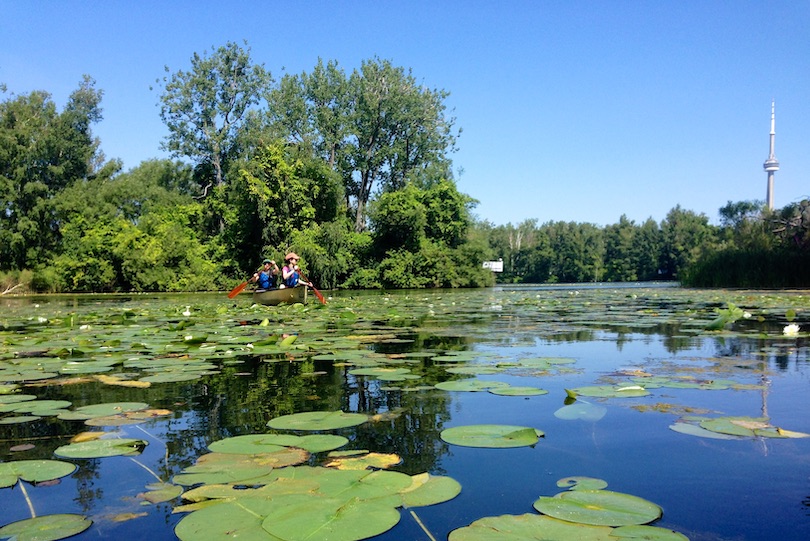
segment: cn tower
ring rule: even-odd
[[[767,186],[766,203],[769,210],[773,210],[774,208],[773,198],[774,182],[774,173],[779,170],[779,163],[774,154],[775,128],[774,101],[772,100],[771,122],[770,133],[770,144],[769,157],[764,163],[763,167],[767,174]]]

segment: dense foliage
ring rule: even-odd
[[[474,220],[475,200],[457,190],[450,159],[459,133],[445,107],[446,91],[419,84],[410,71],[375,57],[348,74],[335,61],[319,61],[310,73],[286,74],[278,82],[239,45],[230,43],[202,55],[193,54],[190,70],[169,71],[159,82],[160,115],[170,132],[162,146],[179,160],[148,160],[125,172],[119,160],[107,160],[91,127],[102,118],[102,93],[86,75],[60,113],[47,91],[9,96],[0,103],[0,291],[187,291],[228,289],[246,277],[265,256],[281,261],[290,249],[302,255],[303,271],[322,288],[474,287],[494,284],[495,275],[482,267],[482,261],[502,259],[504,271],[496,277],[503,283],[680,280],[696,286],[797,286],[810,284],[806,263],[810,226],[810,209],[806,201],[772,213],[757,202],[730,203],[720,210],[721,226],[711,225],[707,217],[675,206],[660,224],[650,219],[639,225],[622,216],[617,223],[603,227],[588,223],[527,221],[499,226]]]

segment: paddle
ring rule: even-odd
[[[232,299],[238,295],[246,287],[249,282],[250,277],[248,280],[246,280],[231,290],[227,295],[229,299]],[[261,268],[256,271],[256,272],[260,272]]]
[[[314,285],[310,286],[314,293],[321,303],[325,305],[326,301],[323,295],[319,292],[317,288],[314,287]],[[305,281],[311,283],[311,282],[302,274],[299,268],[298,273],[299,271],[299,276]]]
[[[231,290],[227,295],[229,299],[233,299],[235,297],[247,286],[248,282],[249,281],[245,281],[240,284]]]

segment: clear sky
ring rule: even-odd
[[[42,89],[50,93],[60,110],[85,73],[94,78],[103,93],[103,121],[94,128],[107,158],[121,158],[127,171],[146,159],[166,157],[158,148],[167,131],[159,118],[159,90],[151,88],[167,66],[172,72],[190,67],[190,57],[231,42],[247,41],[254,59],[277,76],[311,70],[319,57],[337,61],[347,73],[375,56],[406,68],[424,85],[449,91],[448,105],[462,132],[453,159],[460,190],[479,200],[475,215],[498,225],[526,220],[590,222],[599,225],[615,224],[623,214],[638,224],[651,217],[659,223],[674,206],[704,214],[717,224],[718,209],[730,201],[765,200],[766,178],[762,165],[768,155],[771,99],[776,99],[776,156],[782,165],[775,178],[776,208],[810,196],[810,0],[704,0],[484,1],[472,0],[242,1],[0,0],[0,79],[14,95]]]

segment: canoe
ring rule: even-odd
[[[307,287],[301,287],[267,290],[258,290],[253,292],[253,302],[266,305],[277,305],[283,303],[299,303],[306,304],[307,300]]]

